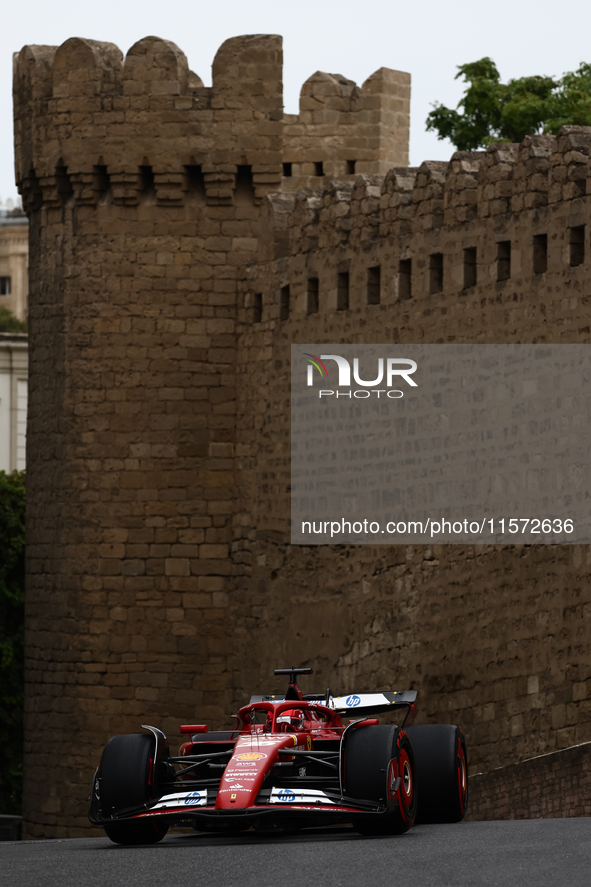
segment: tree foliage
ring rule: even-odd
[[[26,333],[28,328],[26,322],[20,320],[6,307],[2,306],[0,309],[0,332],[9,332]]]
[[[24,562],[25,540],[25,472],[14,472],[8,474],[0,471],[0,750],[0,814],[19,814],[21,808],[23,740],[23,695],[24,683],[23,674],[24,652],[24,583],[25,573]]]
[[[456,109],[451,109],[441,104],[435,104],[426,121],[427,131],[437,131],[439,139],[449,138],[458,150],[475,150],[499,141],[520,142],[528,134],[544,133],[555,134],[564,124],[591,126],[591,65],[583,62],[576,71],[567,73],[557,80],[546,76],[536,75],[510,80],[505,84],[501,83],[498,70],[492,58],[486,57],[474,62],[459,66],[456,80],[462,76],[467,86]]]

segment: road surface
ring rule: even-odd
[[[121,847],[101,838],[0,843],[0,883],[9,887],[78,887],[198,887],[307,887],[312,884],[321,887],[392,887],[399,883],[416,887],[569,887],[591,887],[591,818],[460,823],[453,825],[426,825],[414,827],[404,836],[384,838],[363,838],[349,828],[307,831],[288,836],[257,837],[253,832],[231,837],[186,833],[167,836],[162,843],[151,847]]]

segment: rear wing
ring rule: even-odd
[[[302,698],[306,701],[315,702],[325,705],[339,714],[357,717],[371,713],[377,714],[402,708],[408,709],[415,703],[418,691],[410,690],[408,691],[386,691],[379,693],[361,693],[335,697],[327,694],[307,694]],[[285,695],[260,695],[251,697],[250,704],[263,701],[279,702],[285,700]],[[297,700],[294,700],[294,707],[297,707]]]
[[[408,708],[415,703],[417,696],[417,691],[386,691],[379,693],[369,693],[349,694],[348,696],[330,697],[328,706],[340,714],[350,716],[359,716],[371,713],[377,714],[402,708]]]

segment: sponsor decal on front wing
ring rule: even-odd
[[[304,790],[297,789],[273,788],[271,794],[270,803],[279,804],[315,804],[330,805],[334,806],[334,802],[329,799],[323,791],[310,789]]]
[[[153,806],[150,810],[156,810],[165,809],[173,807],[186,807],[205,806],[207,803],[207,790],[195,791],[188,793],[186,792],[166,795],[159,799],[158,803]]]

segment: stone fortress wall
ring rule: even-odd
[[[360,176],[355,183],[332,181],[325,189],[270,196],[266,261],[259,261],[244,284],[246,304],[260,302],[259,323],[243,323],[238,354],[251,381],[242,401],[241,428],[249,424],[261,471],[253,475],[248,507],[255,502],[252,602],[261,601],[260,619],[287,639],[297,638],[306,651],[320,650],[320,661],[336,662],[343,683],[361,681],[364,687],[412,674],[419,689],[424,718],[461,723],[469,735],[472,772],[487,770],[586,741],[590,738],[589,551],[584,546],[349,546],[289,547],[289,405],[286,399],[291,343],[494,343],[587,342],[589,338],[589,200],[587,188],[591,131],[566,127],[558,137],[533,136],[520,145],[497,145],[483,153],[456,152],[449,163],[425,163],[417,169],[393,169],[384,177]],[[298,589],[298,604],[285,613],[282,589]],[[316,600],[317,624],[310,625],[306,602]]]
[[[589,335],[589,199],[587,195],[590,131],[566,128],[558,138],[541,137],[408,170],[409,76],[381,68],[360,89],[340,76],[317,73],[304,84],[300,115],[283,115],[281,38],[255,35],[226,41],[214,60],[212,88],[205,88],[174,44],[152,37],[138,41],[124,59],[116,46],[74,38],[59,47],[25,47],[15,58],[16,176],[30,220],[30,398],[28,434],[28,556],[25,816],[29,835],[58,836],[88,834],[85,805],[90,776],[108,736],[159,723],[176,742],[179,721],[228,724],[228,714],[255,689],[280,689],[270,670],[285,663],[313,665],[316,685],[340,691],[412,685],[421,691],[423,720],[457,721],[467,730],[473,773],[590,739],[589,559],[586,547],[489,546],[293,547],[289,545],[289,347],[292,342],[587,342]]]

